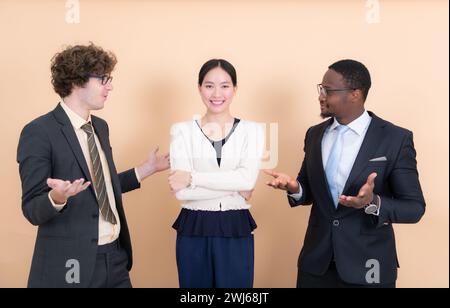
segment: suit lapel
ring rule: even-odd
[[[311,156],[314,158],[311,160],[313,165],[312,168],[316,173],[318,175],[313,177],[317,179],[313,185],[320,189],[319,195],[324,196],[329,199],[329,202],[323,203],[331,206],[327,206],[325,210],[331,215],[332,215],[335,209],[333,201],[329,187],[326,177],[323,165],[322,156],[322,140],[326,129],[332,124],[333,120],[331,117],[331,119],[323,123],[319,130],[318,129],[317,135],[313,136],[313,146]]]
[[[108,167],[110,167],[112,159],[112,155],[109,144],[108,139],[108,133],[104,125],[100,125],[100,121],[95,116],[91,116],[92,124],[94,128],[94,130],[100,143],[102,149],[105,154],[106,158],[108,162]]]
[[[342,192],[345,193],[350,185],[357,179],[360,174],[365,168],[370,160],[378,149],[376,145],[380,144],[381,140],[383,137],[383,122],[377,117],[373,113],[369,112],[372,118],[371,122],[369,126],[362,144],[355,161],[346,183]]]
[[[384,125],[383,121],[370,111],[369,114],[372,118],[372,119],[367,131],[360,149],[358,153],[351,171],[343,189],[343,195],[347,195],[351,193],[348,190],[351,185],[355,182],[366,167],[369,161],[373,156],[378,149],[377,145],[380,144],[383,137],[383,129]],[[339,205],[338,208],[345,213],[356,209],[346,207]],[[364,182],[367,180],[365,178]]]
[[[62,107],[58,103],[58,105],[53,112],[56,119],[62,125],[61,130],[67,141],[81,169],[84,175],[86,180],[92,183],[92,179],[84,156],[78,139],[76,135],[73,127],[68,117]],[[93,185],[89,185],[91,189],[95,196],[95,194],[93,189]]]

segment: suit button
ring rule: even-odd
[[[99,217],[99,215],[97,214],[93,214],[92,217],[93,218],[95,219]]]
[[[95,238],[90,241],[93,243],[98,243],[98,239]]]
[[[339,224],[339,220],[333,220],[333,226],[338,227],[340,223]]]

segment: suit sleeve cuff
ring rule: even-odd
[[[301,198],[303,193],[302,188],[299,182],[297,180],[297,182],[299,186],[299,191],[297,193],[291,194],[288,193],[288,196],[292,197],[295,201],[299,201]]]

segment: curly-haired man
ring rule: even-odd
[[[70,46],[54,56],[51,64],[52,82],[55,92],[63,99],[52,111],[32,121],[23,128],[19,141],[17,157],[22,185],[22,209],[25,217],[34,225],[39,226],[28,283],[28,287],[131,287],[129,274],[132,264],[131,242],[121,198],[121,194],[140,187],[140,182],[151,174],[168,169],[169,165],[168,155],[158,155],[155,149],[141,166],[117,174],[112,155],[108,125],[103,119],[91,115],[91,111],[102,109],[109,93],[113,89],[111,74],[117,62],[115,55],[91,43],[86,46]]]

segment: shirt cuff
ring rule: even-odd
[[[48,197],[52,205],[58,212],[62,210],[67,203],[67,201],[62,204],[56,204],[53,200],[50,195],[50,191],[48,194]]]
[[[141,179],[137,170],[137,168],[134,168],[135,173],[137,181],[140,183],[141,183]]]
[[[297,180],[297,182],[299,186],[299,191],[297,193],[289,194],[288,192],[288,196],[292,197],[294,200],[299,201],[301,199],[302,195],[303,191],[302,193],[302,188],[299,182]]]

